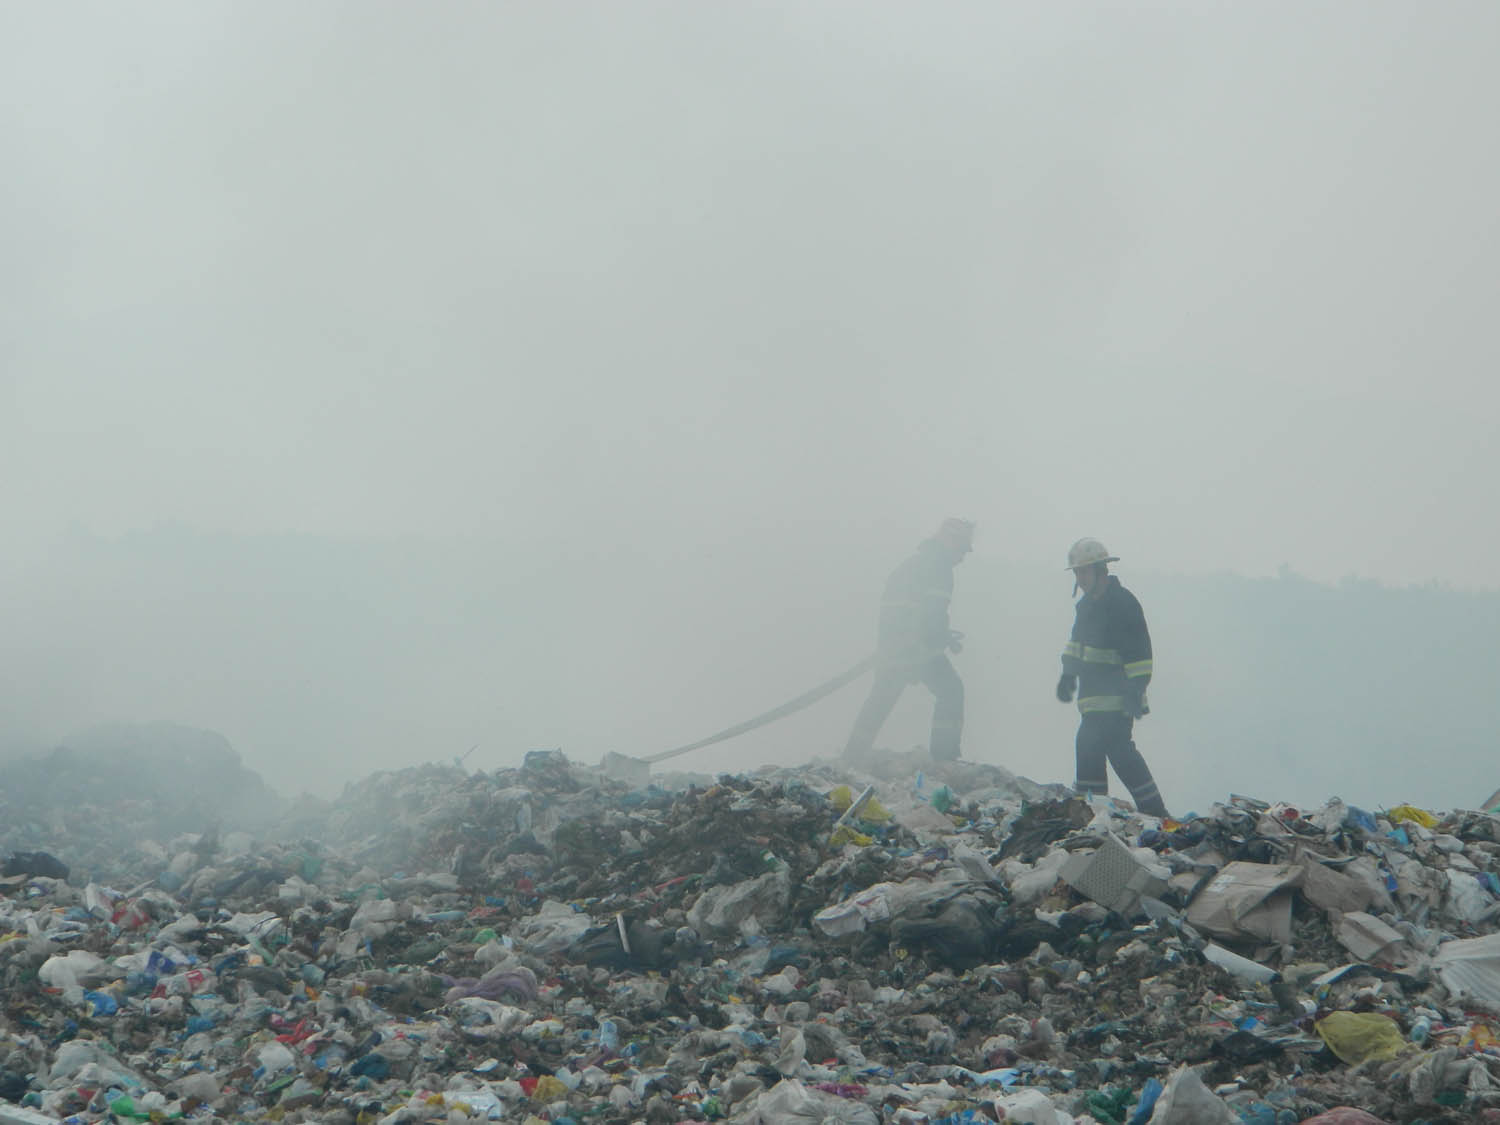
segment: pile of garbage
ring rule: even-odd
[[[103,882],[128,881],[138,865],[160,857],[135,854],[141,843],[170,838],[182,832],[262,828],[282,814],[285,802],[253,771],[247,768],[225,737],[215,732],[165,722],[100,726],[79,733],[47,753],[0,760],[0,853],[51,851]]]
[[[635,788],[548,750],[509,770],[476,773],[437,764],[369,776],[332,802],[302,801],[258,833],[211,826],[167,833],[130,803],[98,803],[83,846],[9,826],[0,901],[0,1125],[12,1121],[645,1122],[1158,1125],[1500,1122],[1500,818],[1487,812],[1294,807],[1234,795],[1202,814],[1161,821],[1108,798],[1085,799],[987,765],[892,753],[714,778],[679,775]]]

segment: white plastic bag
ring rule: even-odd
[[[742,1110],[735,1113],[731,1120],[742,1125],[880,1125],[880,1119],[871,1108],[863,1104],[807,1088],[795,1079],[784,1079],[775,1086],[751,1097]]]
[[[1156,1104],[1148,1125],[1241,1125],[1240,1118],[1229,1105],[1207,1088],[1196,1071],[1185,1065],[1173,1072]]]

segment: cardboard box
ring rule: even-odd
[[[1344,914],[1336,930],[1336,937],[1354,957],[1363,962],[1394,960],[1404,940],[1403,935],[1376,917],[1360,911],[1352,911]]]
[[[1295,864],[1263,864],[1238,861],[1228,864],[1208,883],[1188,907],[1186,918],[1189,925],[1221,937],[1253,937],[1289,945],[1292,939],[1291,912],[1293,893],[1304,877],[1303,866]]]

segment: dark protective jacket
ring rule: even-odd
[[[1078,602],[1071,637],[1062,654],[1063,672],[1079,677],[1077,703],[1081,713],[1124,711],[1127,697],[1139,696],[1144,702],[1144,690],[1152,675],[1152,647],[1144,615],[1138,600],[1112,575],[1107,575],[1104,592],[1098,597],[1083,596]]]
[[[881,657],[888,661],[919,663],[946,652],[949,642],[949,609],[953,588],[954,562],[950,553],[935,539],[927,539],[920,544],[915,554],[895,569],[886,583],[880,610],[877,645]]]

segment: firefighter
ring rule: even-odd
[[[974,522],[951,517],[888,577],[879,614],[874,684],[854,723],[844,753],[847,758],[870,752],[875,738],[908,684],[922,681],[935,697],[929,753],[936,759],[958,759],[964,708],[964,686],[946,653],[962,651],[961,635],[949,627],[949,608],[953,587],[953,570],[972,549]]]
[[[1133,741],[1133,723],[1150,712],[1145,693],[1152,674],[1152,647],[1144,615],[1138,600],[1108,570],[1108,564],[1117,561],[1098,539],[1082,538],[1069,549],[1067,563],[1075,578],[1074,592],[1084,592],[1077,603],[1072,634],[1062,654],[1062,674],[1055,689],[1058,700],[1071,703],[1076,689],[1081,720],[1076,739],[1075,790],[1085,795],[1108,793],[1108,766],[1112,766],[1140,811],[1163,818],[1168,812],[1149,768]]]

